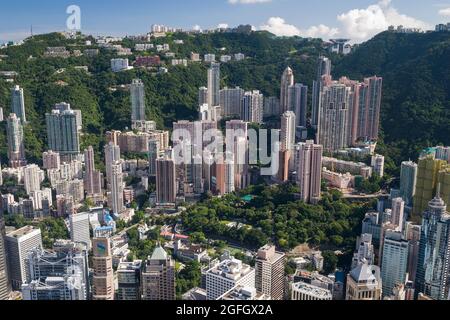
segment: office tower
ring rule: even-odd
[[[417,271],[419,256],[420,241],[421,233],[421,225],[415,225],[411,222],[407,222],[405,230],[406,238],[409,242],[408,262],[408,266],[407,270],[408,274],[408,280],[415,284]]]
[[[415,195],[418,169],[418,165],[411,161],[406,162],[402,162],[401,166],[400,183],[400,195],[403,199],[407,207],[412,207],[414,195]]]
[[[51,169],[55,169],[57,170],[60,168],[61,162],[59,153],[50,150],[48,151],[43,153],[43,157],[42,155],[43,161],[43,168],[47,170]]]
[[[218,106],[220,105],[220,83],[221,79],[220,70],[220,63],[215,63],[213,62],[208,70],[208,75],[207,73],[208,81],[208,86],[207,90],[208,96],[207,104],[211,107]]]
[[[85,169],[84,184],[84,188],[88,196],[101,195],[102,193],[102,179],[103,177],[101,172],[96,170],[95,168],[94,151],[92,146],[89,146],[87,150],[86,149],[84,153],[85,157]]]
[[[273,300],[283,300],[285,293],[285,263],[286,261],[285,254],[280,252],[276,252],[275,246],[267,245],[258,250],[255,267],[255,287],[257,291],[265,294]]]
[[[382,178],[384,176],[384,172],[385,158],[384,156],[376,154],[377,155],[372,156],[372,160],[371,164],[373,169],[373,172]]]
[[[112,263],[112,259],[110,239],[108,238],[95,238],[92,240],[93,252],[93,267],[94,271],[93,278],[93,284],[92,288],[93,300],[114,300],[114,273]]]
[[[288,106],[289,98],[289,87],[293,86],[294,84],[294,75],[293,70],[289,67],[287,67],[284,71],[281,80],[280,101],[280,112],[283,113],[287,111],[289,111],[289,104]]]
[[[120,147],[112,142],[111,142],[105,146],[105,161],[106,175],[108,186],[112,185],[111,184],[112,178],[112,165],[121,160],[121,152]]]
[[[52,251],[45,251],[41,249],[37,249],[30,251],[26,258],[27,272],[27,283],[22,286],[23,300],[73,300],[89,300],[89,284],[88,251],[85,245],[64,240],[59,240],[55,243]]]
[[[160,154],[160,142],[157,140],[152,140],[149,140],[149,145],[148,149],[149,149],[148,155],[149,165],[149,176],[154,177],[156,176],[156,160],[159,158]]]
[[[200,87],[199,89],[198,98],[198,105],[201,106],[207,104],[208,104],[208,88],[204,87]]]
[[[6,246],[6,242],[5,223],[3,213],[0,209],[0,300],[8,300],[11,290],[11,284],[9,276],[8,265],[8,260]]]
[[[76,243],[84,243],[89,251],[91,249],[90,230],[90,226],[89,213],[77,213],[69,216],[69,224],[71,240]]]
[[[294,112],[296,116],[296,126],[306,127],[307,123],[307,113],[308,91],[308,87],[302,84],[296,84],[289,87],[288,90],[288,110]]]
[[[359,94],[363,103],[359,103],[358,126],[358,138],[368,141],[378,140],[379,132],[380,118],[382,94],[383,79],[375,76],[373,77],[364,79],[364,83],[361,86]]]
[[[255,269],[245,264],[241,260],[233,259],[229,259],[223,261],[210,269],[206,273],[206,284],[207,300],[215,300],[219,298],[229,291],[237,286],[242,286],[251,288],[255,288]]]
[[[308,301],[333,300],[333,295],[331,291],[327,289],[321,287],[306,283],[302,282],[294,283],[293,282],[292,287],[291,300],[296,301]]]
[[[436,193],[438,182],[438,177],[439,171],[447,165],[447,162],[444,160],[438,160],[431,156],[427,156],[419,159],[418,168],[416,188],[414,199],[413,215],[417,218],[426,210],[428,204]]]
[[[362,263],[352,270],[347,277],[347,285],[346,300],[381,300],[382,296],[382,281],[380,269],[378,266],[370,265],[366,263]]]
[[[374,237],[370,234],[363,233],[358,239],[357,250],[354,254],[352,262],[352,269],[355,269],[359,264],[363,264],[365,263],[371,265],[375,264],[375,253],[373,244],[372,239]]]
[[[148,261],[147,261],[142,274],[142,286],[143,300],[173,301],[176,297],[175,278],[175,262],[166,252],[161,246],[157,246]]]
[[[79,114],[74,110],[70,109],[70,105],[65,104],[60,104],[55,106],[51,113],[46,113],[46,119],[48,142],[49,149],[59,153],[64,156],[74,156],[80,154],[80,141]],[[59,108],[63,105],[64,109]]]
[[[312,125],[316,127],[319,123],[320,115],[320,95],[322,88],[322,76],[331,76],[331,60],[325,57],[321,56],[318,60],[318,66],[317,70],[316,79],[313,83],[312,102]]]
[[[111,181],[109,193],[109,205],[111,208],[113,214],[119,214],[123,211],[124,207],[123,191],[124,189],[122,166],[120,162],[116,162],[111,165]]]
[[[6,234],[6,245],[8,261],[8,266],[13,289],[15,290],[19,290],[22,284],[26,282],[27,276],[25,260],[29,251],[36,248],[42,248],[42,237],[40,229],[30,226],[26,226],[24,227],[10,232]]]
[[[394,225],[398,226],[397,230],[401,232],[403,231],[404,224],[405,222],[405,218],[404,213],[405,203],[402,198],[396,198],[392,200],[392,208],[391,223]]]
[[[406,283],[407,277],[408,257],[409,245],[408,241],[404,239],[402,232],[396,231],[388,231],[385,234],[383,253],[382,258],[382,265],[381,272],[383,291],[383,296],[388,297],[392,295],[394,288],[398,285]]]
[[[41,189],[41,183],[44,179],[44,173],[39,167],[39,166],[32,164],[34,165],[29,165],[25,167],[24,168],[24,181],[25,189],[28,195],[32,193]]]
[[[234,88],[225,88],[220,91],[220,105],[223,111],[223,117],[239,116],[241,114],[240,109],[241,105],[241,101],[245,93],[244,89],[238,87]]]
[[[117,294],[117,300],[127,300],[132,301],[141,300],[141,278],[142,260],[136,260],[132,262],[123,262],[119,263],[117,270],[118,289]]]
[[[17,85],[11,89],[11,113],[17,114],[16,115],[18,119],[19,118],[22,123],[22,124],[27,122],[26,119],[25,109],[23,88],[19,88],[21,87]]]
[[[325,151],[332,153],[347,147],[348,145],[350,133],[348,125],[349,119],[349,108],[352,102],[352,89],[344,84],[333,82],[334,83],[323,85],[320,96],[320,114],[318,128],[317,144],[318,143],[322,144]]]
[[[286,111],[281,117],[281,137],[280,135],[281,143],[281,151],[283,151],[292,150],[295,144],[296,122],[296,117],[295,113],[291,111]]]
[[[132,112],[131,118],[132,122],[139,121],[145,121],[146,117],[145,110],[145,88],[142,80],[138,79],[134,79],[130,86],[131,102],[132,108]]]
[[[253,91],[245,92],[245,93],[241,101],[241,120],[252,123],[262,124],[263,119],[264,97],[259,91],[255,90]]]
[[[450,263],[450,215],[446,210],[446,204],[440,196],[439,186],[435,198],[429,202],[428,208],[423,215],[419,252],[418,265],[416,279],[416,293],[422,293],[430,297],[435,300],[448,300],[450,281],[449,273]]]
[[[323,149],[321,145],[314,144],[314,141],[310,140],[305,143],[300,143],[297,145],[296,156],[298,166],[296,167],[297,171],[297,183],[300,188],[300,196],[303,201],[307,203],[316,203],[320,200],[321,196],[322,159]]]
[[[9,162],[10,166],[15,168],[20,167],[26,164],[24,142],[24,138],[23,127],[19,118],[15,114],[11,114],[7,119],[7,130],[8,150],[8,154]]]
[[[167,157],[157,159],[156,164],[156,183],[157,203],[162,204],[172,204],[176,202],[177,191],[176,184],[176,175],[175,164],[174,160]]]

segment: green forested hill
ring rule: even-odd
[[[45,116],[55,103],[65,101],[82,110],[84,123],[82,147],[93,144],[100,154],[105,130],[129,127],[131,110],[128,92],[121,90],[111,91],[111,87],[130,83],[133,78],[140,77],[146,85],[147,113],[148,118],[156,121],[160,127],[170,127],[172,122],[178,119],[195,119],[197,112],[197,99],[198,87],[206,85],[206,67],[201,64],[191,64],[187,67],[169,67],[169,74],[157,75],[147,71],[136,70],[115,74],[110,71],[110,59],[116,56],[103,49],[97,58],[73,57],[66,59],[53,59],[43,58],[44,49],[49,46],[65,46],[71,51],[86,48],[81,40],[68,40],[58,34],[50,34],[36,37],[22,45],[1,50],[0,54],[9,56],[0,62],[0,71],[18,71],[17,83],[24,87],[25,93],[27,117],[31,124],[25,128],[27,154],[30,160],[38,161],[46,145]],[[361,46],[352,54],[344,58],[332,55],[334,77],[345,75],[358,79],[376,74],[385,78],[382,123],[385,144],[380,144],[381,150],[397,163],[409,157],[415,158],[422,147],[439,143],[450,144],[450,33],[440,34],[435,33],[407,35],[383,33]],[[285,67],[289,65],[294,69],[296,80],[311,86],[315,76],[316,60],[320,54],[326,54],[322,47],[322,41],[297,38],[278,38],[266,32],[258,32],[250,34],[222,34],[196,35],[174,34],[156,41],[156,43],[168,43],[179,58],[188,58],[191,52],[225,54],[244,53],[249,59],[222,65],[222,86],[239,86],[248,90],[259,89],[266,95],[278,95],[281,75]],[[12,85],[0,78],[0,105],[4,106],[5,116],[9,111],[9,90]],[[0,155],[3,162],[6,157],[4,123],[0,131]],[[89,66],[90,74],[75,69],[74,66]],[[122,44],[126,47],[134,47],[134,42],[127,39]],[[181,45],[173,44],[174,39],[182,39],[185,43]],[[56,72],[64,67],[64,73]]]

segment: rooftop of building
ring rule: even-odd
[[[237,286],[231,290],[226,293],[221,297],[217,300],[238,300],[242,301],[253,300],[269,300],[267,296],[263,293],[259,292],[253,287]]]
[[[296,290],[302,293],[322,299],[326,300],[327,299],[331,300],[332,298],[332,293],[328,290],[312,285],[302,282],[297,282],[299,283],[294,283],[292,286],[293,290]]]
[[[12,231],[7,234],[8,237],[20,238],[20,237],[28,235],[34,232],[40,231],[40,229],[36,228],[33,226],[24,226],[24,227]]]
[[[249,274],[253,270],[249,265],[245,264],[240,260],[236,259],[229,259],[223,261],[219,264],[215,266],[208,271],[209,274],[213,274],[227,279],[236,281],[245,276]]]

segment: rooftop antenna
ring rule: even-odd
[[[31,30],[30,28],[31,33],[31,37],[32,39],[34,35],[33,34],[33,25],[31,25]]]
[[[439,199],[441,198],[441,183],[438,183],[437,188],[436,194],[436,198]]]

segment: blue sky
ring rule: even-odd
[[[71,4],[79,5],[82,13],[82,31],[86,33],[121,35],[146,33],[154,23],[189,29],[196,25],[206,28],[211,28],[221,24],[232,26],[247,23],[259,29],[266,29],[279,35],[296,35],[328,38],[336,36],[348,37],[358,41],[362,41],[385,29],[390,24],[403,24],[415,27],[429,28],[440,22],[450,21],[450,0],[296,0],[126,0],[43,0],[35,1],[16,0],[14,1],[2,1],[0,12],[0,41],[21,39],[29,35],[31,24],[36,33],[43,33],[51,31],[63,31],[66,27],[66,8]]]

